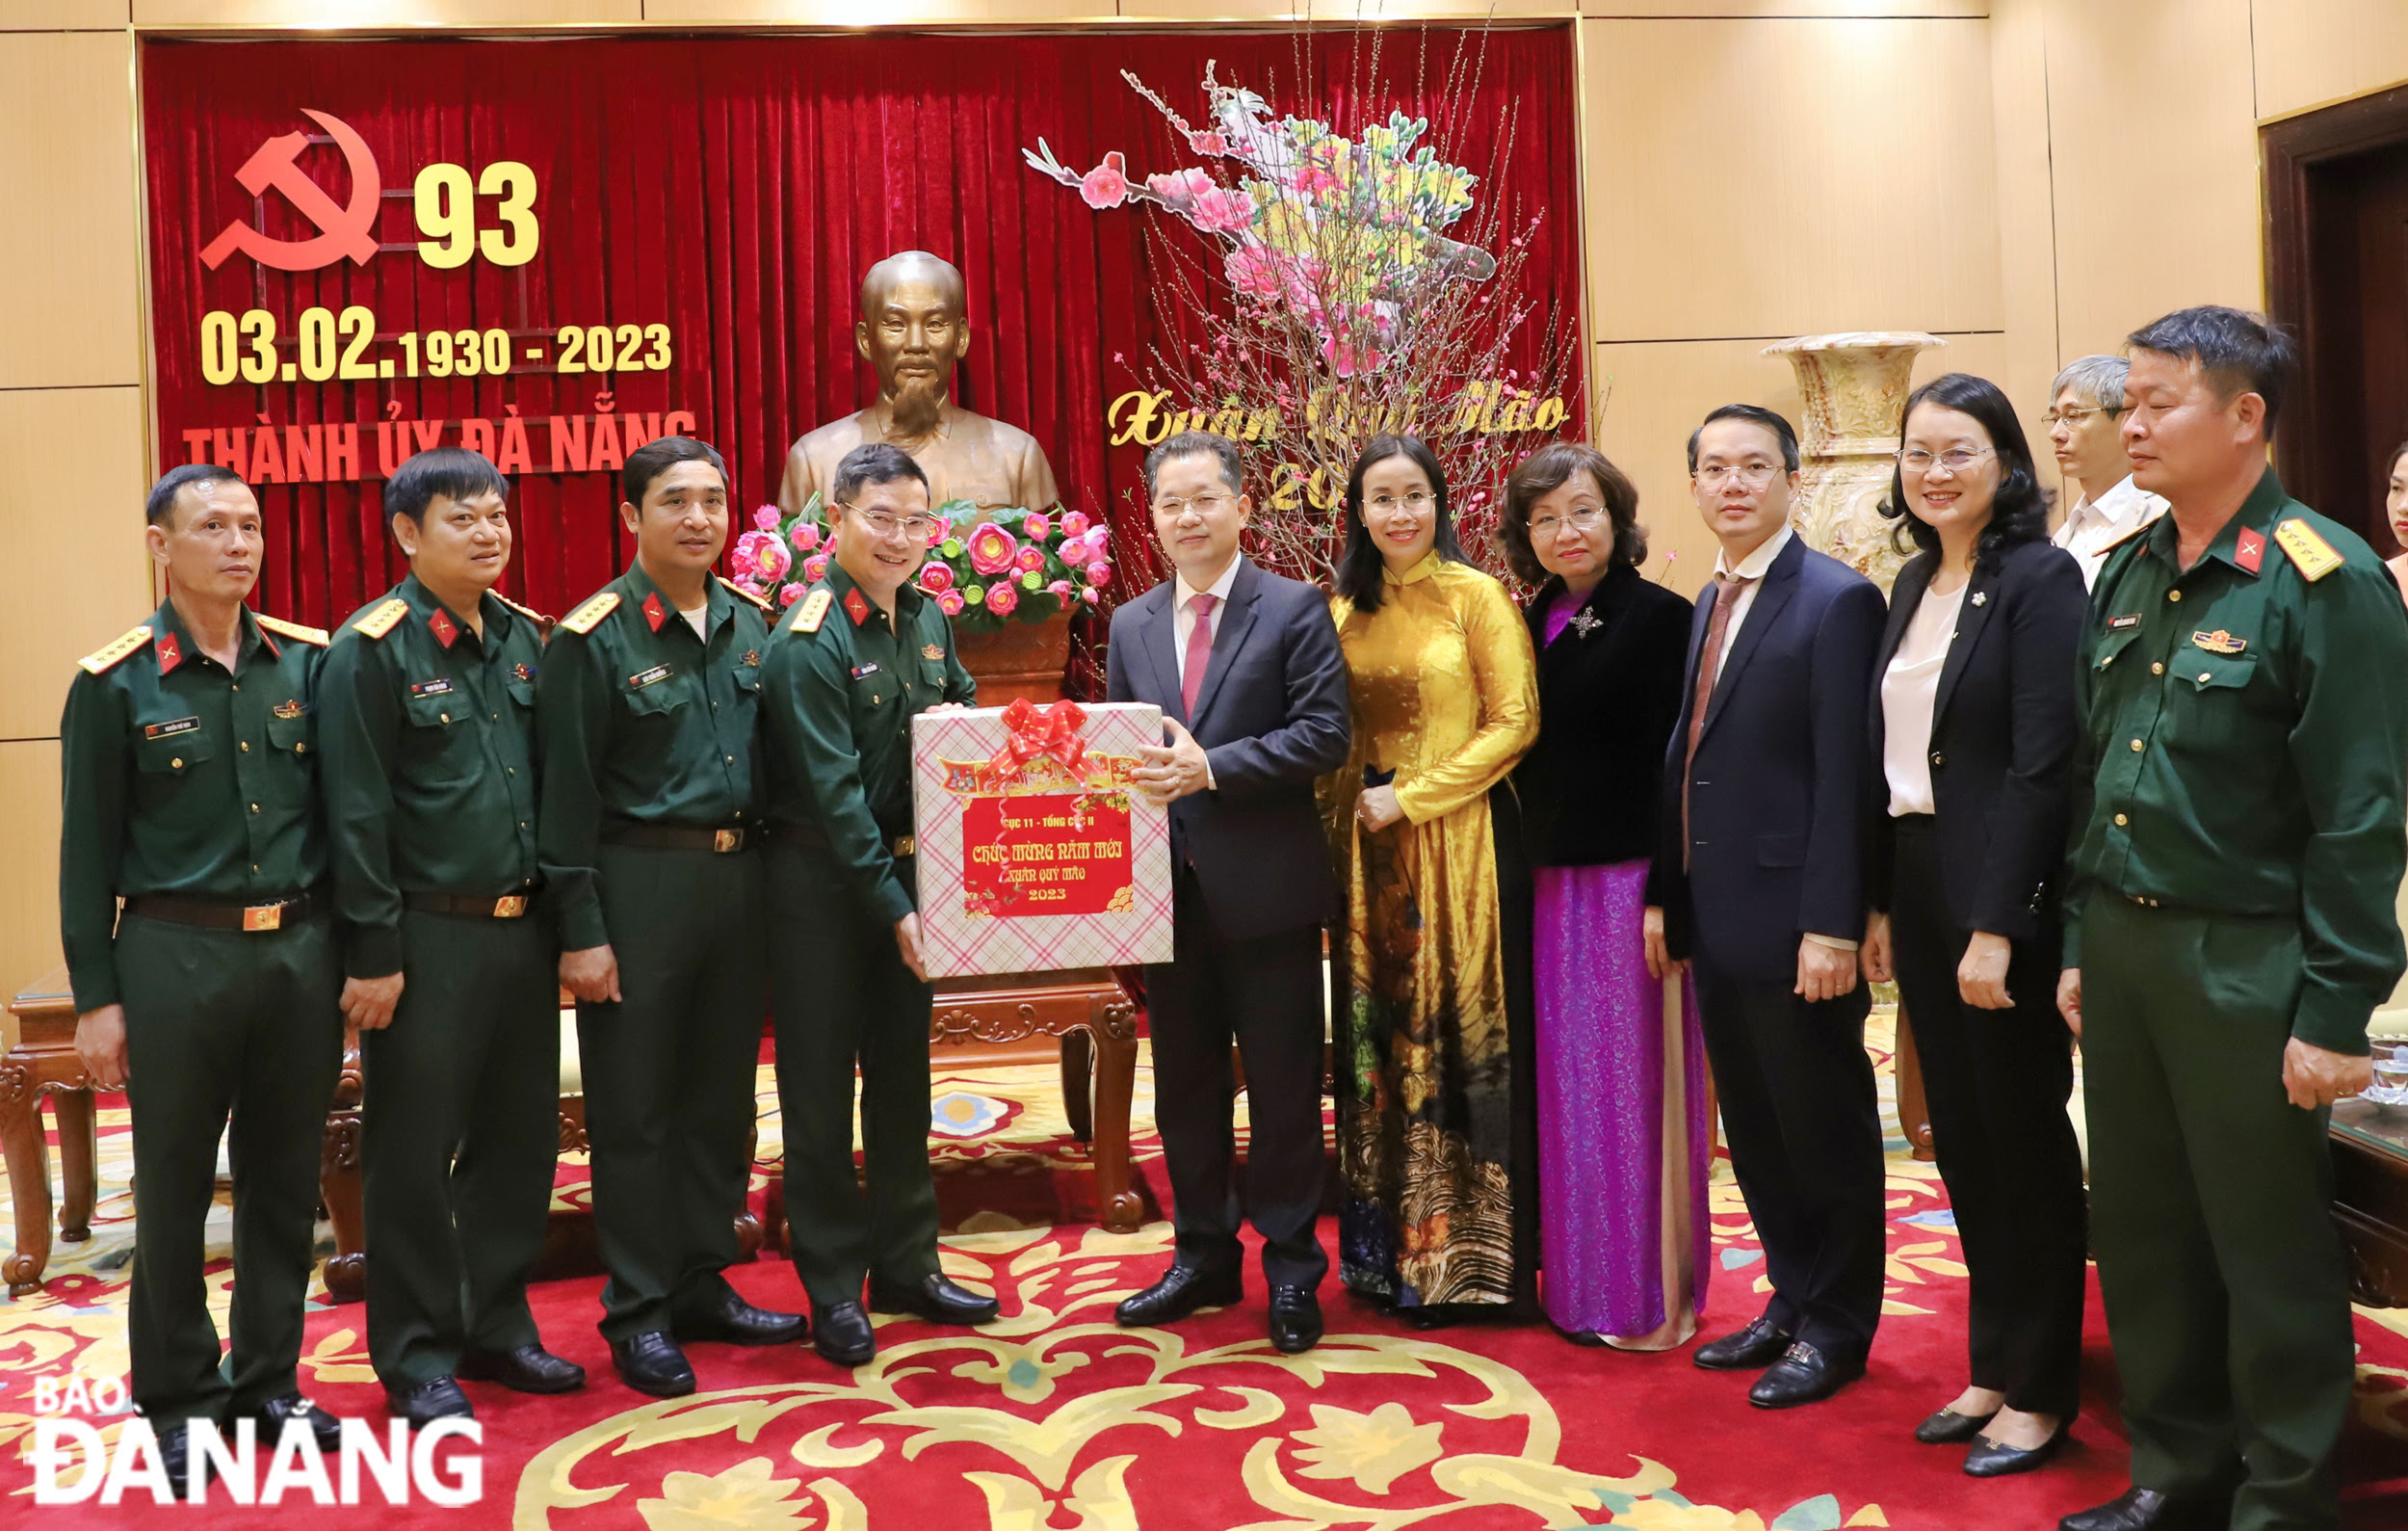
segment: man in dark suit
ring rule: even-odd
[[[1241,1204],[1264,1239],[1271,1339],[1283,1353],[1308,1350],[1323,1333],[1316,1290],[1328,1263],[1315,1233],[1325,1171],[1321,1111],[1324,990],[1320,932],[1336,906],[1336,887],[1315,802],[1314,779],[1345,764],[1351,734],[1345,665],[1322,593],[1257,567],[1238,550],[1251,510],[1235,443],[1222,436],[1188,432],[1155,446],[1144,465],[1155,528],[1176,576],[1114,612],[1109,650],[1109,700],[1159,704],[1170,744],[1147,751],[1139,787],[1170,809],[1176,939],[1174,961],[1145,969],[1158,1122],[1176,1204],[1175,1261],[1159,1282],[1118,1305],[1117,1321],[1131,1327],[1167,1324],[1203,1307],[1242,1301]],[[1251,1138],[1242,1192],[1234,1173],[1232,1041],[1243,1055]]]
[[[1862,874],[1866,707],[1885,604],[1873,584],[1796,539],[1787,519],[1799,482],[1797,438],[1786,418],[1748,405],[1715,409],[1688,443],[1694,500],[1721,545],[1714,579],[1699,594],[1686,676],[1687,697],[1666,761],[1663,844],[1651,874],[1646,936],[1651,968],[1693,955],[1702,1025],[1735,1172],[1764,1249],[1773,1295],[1764,1313],[1740,1332],[1700,1347],[1693,1359],[1707,1369],[1765,1369],[1748,1395],[1755,1405],[1773,1409],[1819,1401],[1862,1374],[1883,1300],[1883,1167],[1874,1078],[1861,1037],[1870,998],[1857,985],[1856,951],[1865,920]]]

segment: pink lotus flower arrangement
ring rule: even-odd
[[[1039,621],[1081,607],[1101,607],[1100,591],[1112,578],[1108,526],[1083,512],[1059,510],[982,509],[965,500],[938,506],[928,556],[914,583],[965,631],[996,631],[1012,621]],[[754,528],[742,534],[730,555],[731,578],[788,607],[826,574],[834,552],[821,499],[815,494],[798,515],[764,525],[757,512]]]

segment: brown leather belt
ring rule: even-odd
[[[324,904],[315,894],[304,893],[257,903],[246,904],[157,894],[137,896],[126,900],[125,912],[149,918],[197,927],[257,933],[275,932],[322,911]]]
[[[404,901],[410,910],[458,916],[515,919],[528,914],[533,899],[532,894],[491,895],[463,895],[414,892],[404,894]]]
[[[716,854],[731,854],[759,843],[765,836],[760,826],[734,826],[711,828],[654,825],[626,825],[605,831],[601,839],[608,845],[711,851]]]

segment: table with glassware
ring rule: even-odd
[[[2378,1037],[2373,1042],[2376,1081],[2367,1093],[2335,1103],[2331,1126],[2336,1174],[2335,1215],[2349,1249],[2353,1300],[2368,1306],[2408,1307],[2408,1043]]]

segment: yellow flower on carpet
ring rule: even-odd
[[[784,1503],[803,1487],[799,1480],[773,1479],[771,1458],[757,1457],[739,1463],[715,1476],[680,1471],[668,1472],[662,1482],[664,1497],[637,1501],[649,1531],[722,1531],[726,1528],[805,1528],[813,1522],[804,1518],[807,1502]]]
[[[1440,1421],[1418,1426],[1404,1406],[1391,1400],[1366,1414],[1328,1405],[1313,1405],[1314,1428],[1295,1433],[1291,1439],[1299,1444],[1298,1456],[1311,1465],[1298,1469],[1302,1477],[1328,1479],[1350,1478],[1366,1492],[1385,1493],[1396,1479],[1442,1458]]]
[[[1753,1511],[1732,1512],[1726,1509],[1649,1498],[1638,1500],[1615,1515],[1610,1525],[1636,1527],[1643,1531],[1766,1531],[1762,1518]]]

